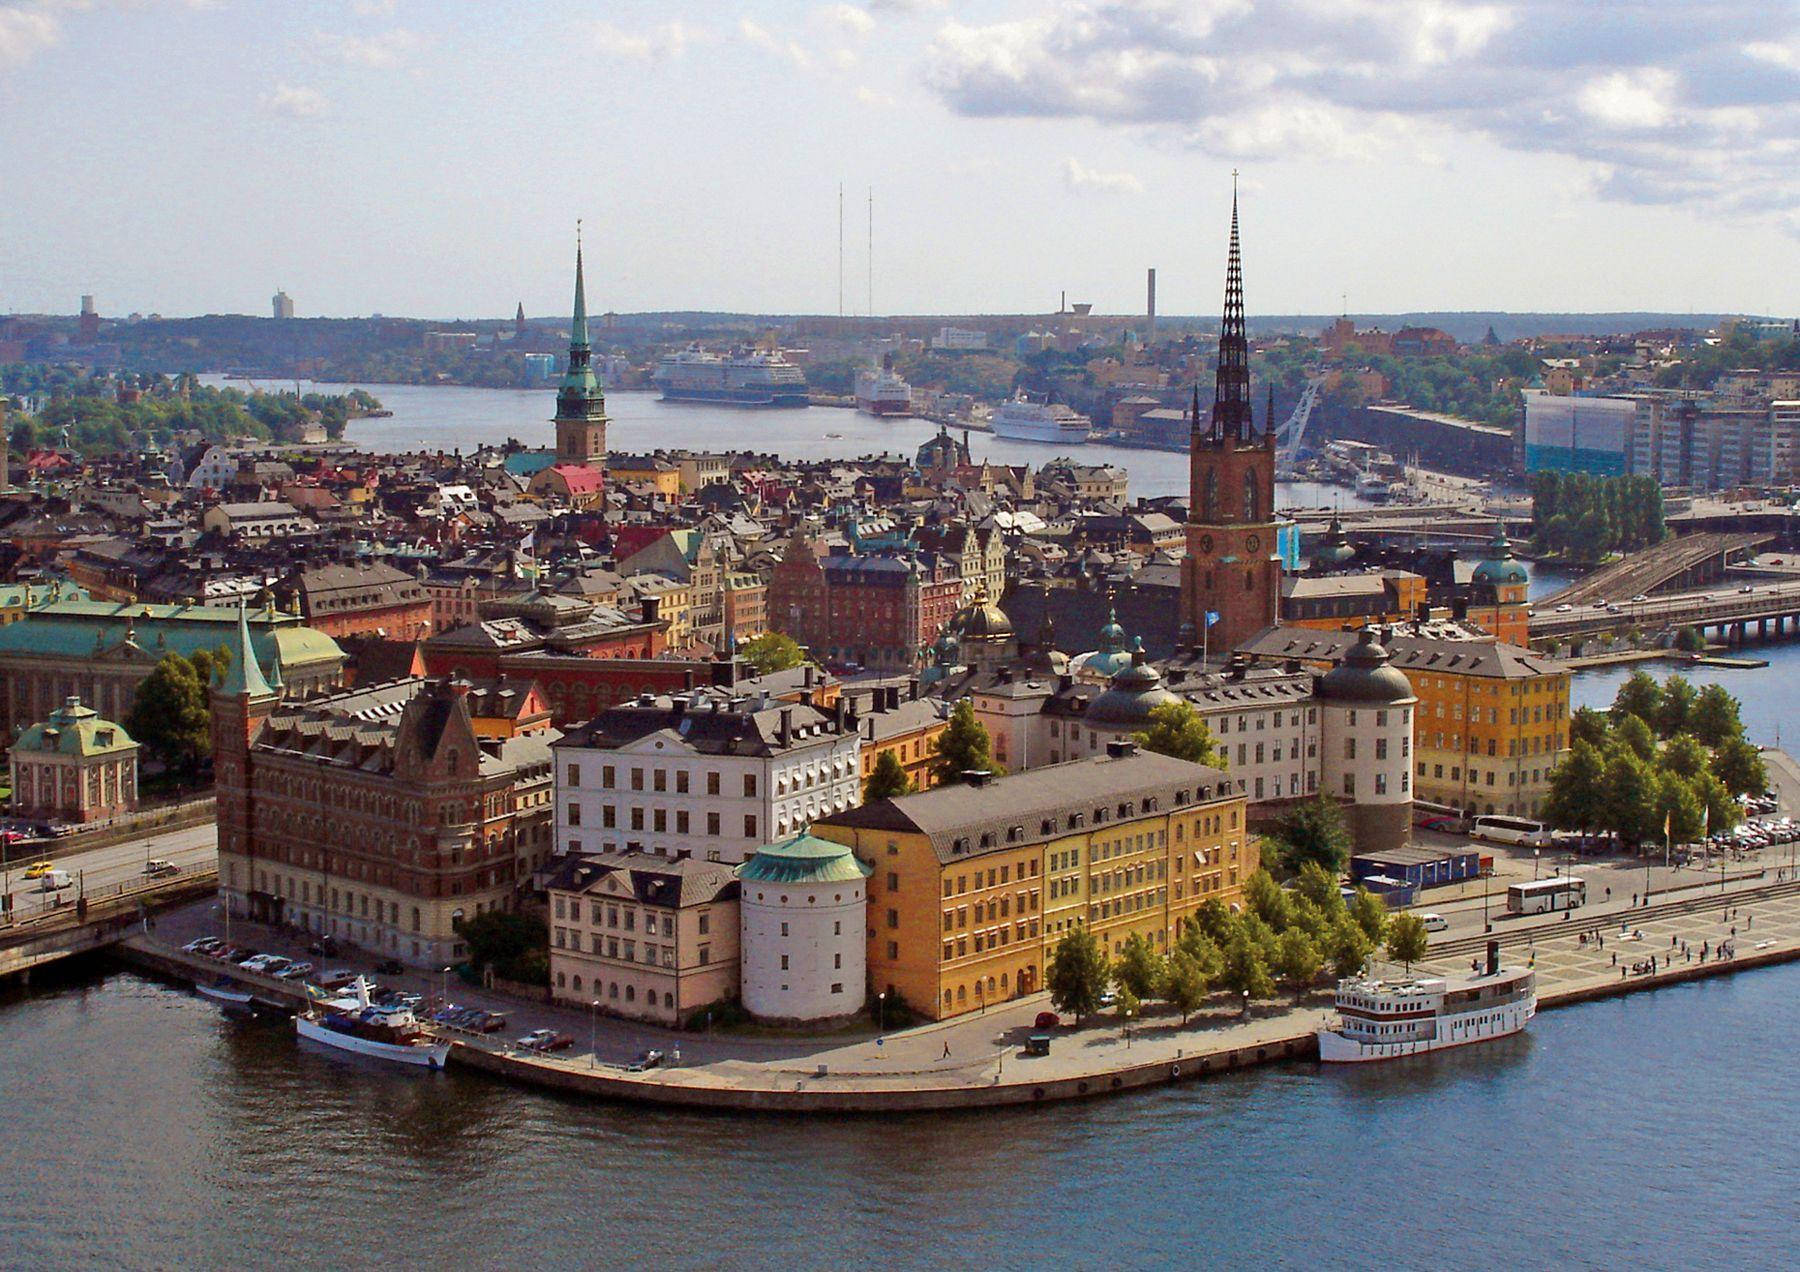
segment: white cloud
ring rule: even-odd
[[[40,10],[13,6],[0,7],[0,68],[21,65],[43,50],[57,43],[62,35],[60,24],[52,14]]]
[[[1800,71],[1800,35],[1795,35],[1784,41],[1754,41],[1743,45],[1743,53],[1754,60],[1771,64],[1793,71]]]
[[[406,57],[424,43],[423,36],[401,27],[369,35],[321,33],[319,38],[327,52],[349,64],[372,69],[389,69],[400,65]]]
[[[298,118],[313,117],[323,114],[328,106],[327,100],[319,90],[308,86],[298,86],[281,83],[261,99],[262,108],[271,113]]]
[[[1064,183],[1072,190],[1083,193],[1098,193],[1111,195],[1144,193],[1143,182],[1134,174],[1127,172],[1103,172],[1089,169],[1072,155],[1064,160],[1063,169]]]
[[[867,85],[859,85],[855,91],[855,95],[858,101],[865,105],[877,107],[892,107],[898,104],[897,99],[892,95]]]
[[[649,62],[661,62],[680,58],[692,47],[712,41],[715,37],[712,30],[677,21],[673,21],[639,30],[629,30],[603,20],[593,20],[582,25],[587,38],[597,52],[625,59]]]
[[[816,24],[845,38],[863,39],[874,29],[875,21],[867,11],[846,3],[837,3],[815,10],[811,18]]]
[[[753,47],[786,59],[801,69],[808,69],[813,65],[814,59],[812,54],[796,41],[783,39],[748,17],[739,20],[738,31],[743,41]]]
[[[1676,76],[1665,70],[1653,67],[1612,73],[1590,80],[1577,94],[1577,104],[1586,115],[1607,127],[1621,129],[1656,129],[1669,123],[1673,114],[1671,99],[1676,87]]]

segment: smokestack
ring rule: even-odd
[[[1147,342],[1154,340],[1156,328],[1156,269],[1152,267],[1147,270]]]
[[[1487,973],[1492,976],[1498,973],[1500,965],[1499,941],[1490,939],[1487,943]]]

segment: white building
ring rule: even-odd
[[[842,703],[834,714],[805,705],[697,691],[671,697],[646,697],[611,709],[567,733],[557,745],[555,844],[558,853],[641,851],[673,857],[685,851],[702,860],[743,863],[763,844],[797,833],[818,817],[850,808],[860,802],[860,738]]]
[[[1412,715],[1418,701],[1405,674],[1390,664],[1388,652],[1376,639],[1376,629],[1366,626],[1341,662],[1318,680],[1316,693],[1323,724],[1322,783],[1327,794],[1345,800],[1358,851],[1400,846],[1410,837],[1412,805],[1411,773]]]
[[[867,880],[873,868],[858,860],[848,846],[802,834],[759,848],[753,857],[738,868],[742,1004],[758,1018],[788,1022],[814,1022],[851,1015],[865,1005]]]

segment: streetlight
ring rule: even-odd
[[[1131,1022],[1133,1013],[1128,1009],[1124,1014],[1124,1031],[1127,1044],[1127,1049],[1130,1050],[1132,1045]]]
[[[1533,849],[1534,869],[1534,882],[1538,880],[1539,876],[1539,863],[1541,851],[1541,847],[1535,845]]]
[[[448,1000],[447,979],[449,974],[452,969],[448,964],[440,969],[441,983],[440,1006],[448,1006]]]
[[[597,1057],[597,1013],[600,1002],[597,998],[590,1001],[590,1071],[596,1067]]]
[[[886,990],[878,991],[878,1037],[885,1034],[885,1004]]]
[[[1251,992],[1246,988],[1242,993],[1242,1013],[1245,1018],[1249,1017],[1251,1002]]]

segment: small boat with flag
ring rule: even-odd
[[[383,1007],[371,1003],[366,979],[359,977],[350,987],[349,995],[317,1004],[295,1016],[295,1028],[300,1037],[335,1048],[398,1063],[434,1069],[443,1069],[450,1044],[431,1035],[407,1007]]]

